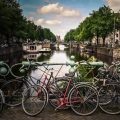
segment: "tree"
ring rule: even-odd
[[[39,41],[43,41],[44,39],[44,29],[40,26],[38,26],[37,29],[37,38]]]
[[[72,29],[65,35],[65,38],[64,38],[66,42],[73,41],[75,41],[75,37],[74,39],[75,35],[75,31],[76,30]]]
[[[1,30],[0,28],[0,33],[6,36],[8,45],[10,41],[9,42],[9,38],[15,36],[16,30],[19,24],[19,23],[22,18],[21,14],[22,10],[20,8],[18,3],[14,0],[1,0],[0,3],[0,26]]]
[[[104,6],[100,8],[99,9],[99,10],[92,13],[91,15],[92,21],[93,19],[92,26],[92,30],[95,36],[97,36],[97,41],[98,39],[98,37],[102,37],[103,41],[103,47],[105,44],[105,39],[111,32],[112,34],[113,28],[113,15],[110,8],[105,6]],[[97,42],[98,44],[98,41]]]
[[[105,45],[105,41],[106,37],[114,31],[114,21],[117,24],[116,29],[120,30],[120,14],[118,13],[113,13],[111,9],[107,6],[102,6],[104,7],[100,7],[97,11],[93,11],[90,15],[89,17],[88,17],[81,23],[80,24],[74,31],[73,33],[75,34],[71,34],[71,29],[65,36],[65,40],[68,41],[70,37],[68,37],[72,35],[73,40],[82,41],[86,41],[86,40],[91,42],[92,38],[96,37],[97,44],[99,44],[99,38],[102,38],[103,40],[103,46]]]
[[[44,39],[47,39],[51,41],[56,41],[56,37],[55,36],[50,30],[51,29],[45,28],[43,29],[44,33]]]
[[[20,8],[19,3],[16,2],[16,0],[0,0],[0,37],[5,36],[7,40],[8,46],[9,44],[10,43],[14,41],[10,39],[13,39],[14,36],[19,44],[19,40],[22,39],[23,41],[27,41],[25,40],[30,39],[32,41],[37,40],[42,41],[46,38],[54,41],[56,40],[55,36],[49,29],[45,29],[40,26],[35,25],[32,21],[27,20],[22,14],[22,10]]]

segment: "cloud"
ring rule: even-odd
[[[61,16],[68,17],[75,17],[80,16],[80,12],[77,10],[72,9],[68,8],[66,8],[58,3],[52,3],[54,4],[49,4],[41,7],[37,9],[37,13],[42,14],[57,14]]]
[[[45,20],[41,18],[41,19],[36,20],[34,21],[36,25],[41,25],[45,23]]]
[[[34,21],[34,17],[31,16],[27,18],[28,20],[33,21]]]
[[[40,18],[42,19],[39,19],[34,21],[36,25],[45,25],[43,26],[48,25],[57,25],[63,23],[59,20],[54,19],[52,20],[47,20]]]
[[[61,13],[63,11],[63,7],[58,4],[60,3],[56,3],[54,4],[49,4],[38,9],[37,12],[41,14],[55,13]]]
[[[108,5],[111,7],[109,8],[111,8],[116,12],[118,12],[120,9],[120,0],[106,0]]]
[[[46,24],[51,25],[55,25],[63,23],[62,22],[58,20],[46,20]]]
[[[74,17],[72,16],[76,17],[74,16],[80,16],[80,15],[79,11],[71,10],[66,10],[68,9],[65,10],[60,14],[67,17]]]

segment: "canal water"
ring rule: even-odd
[[[4,61],[10,65],[11,67],[14,64],[24,61],[26,61],[28,59],[32,61],[44,62],[57,63],[64,63],[72,61],[70,59],[71,55],[74,55],[75,57],[75,61],[87,60],[92,56],[96,57],[97,59],[105,62],[109,64],[111,63],[112,59],[112,58],[106,56],[93,54],[91,53],[79,52],[79,50],[77,49],[68,49],[64,47],[66,46],[62,46],[53,51],[49,53],[45,53],[31,54],[27,54],[19,53],[10,55],[6,55],[0,56],[0,61]],[[31,75],[37,78],[39,78],[40,77],[42,73],[41,70],[39,69],[45,69],[40,68],[35,70],[31,72]],[[69,66],[63,66],[61,70],[58,75],[59,76],[63,76],[63,74],[68,72],[69,68]],[[49,66],[49,67],[51,70],[54,69],[54,76],[56,76],[58,71],[59,70],[61,66]]]

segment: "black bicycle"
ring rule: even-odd
[[[99,106],[103,112],[104,111],[105,113],[112,114],[120,114],[120,74],[119,76],[120,68],[120,62],[118,61],[116,62],[112,62],[112,64],[110,66],[102,68],[100,68],[100,76],[104,81],[104,85],[100,88],[99,93]]]
[[[0,75],[2,78],[0,80],[2,84],[1,87],[2,92],[3,90],[5,101],[5,105],[14,107],[20,105],[21,103],[22,94],[24,90],[24,89],[28,87],[27,84],[23,84],[22,80],[21,80],[22,78],[17,77],[17,79],[13,72],[13,69],[12,69],[5,63],[1,61],[0,64]],[[12,75],[12,79],[8,79],[8,75],[10,74]],[[14,66],[13,67],[14,69]]]

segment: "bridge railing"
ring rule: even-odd
[[[32,67],[47,66],[57,66],[55,65],[60,66],[70,66],[69,72],[75,72],[77,67],[80,65],[85,65],[85,66],[89,65],[94,66],[94,67],[99,66],[99,67],[104,65],[104,63],[102,62],[88,62],[84,61],[76,62],[73,61],[64,63],[58,63],[42,62],[38,62],[24,61],[20,63],[15,64],[11,67],[8,67],[10,66],[3,61],[0,61],[0,76],[6,76],[10,73],[15,77],[20,77],[24,76],[24,74],[28,72]]]

